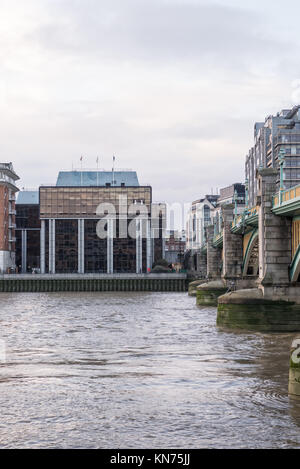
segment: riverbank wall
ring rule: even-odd
[[[0,292],[82,292],[136,291],[171,292],[184,292],[188,290],[188,282],[186,274],[177,274],[172,274],[81,274],[57,274],[53,275],[47,274],[42,275],[38,274],[4,275],[0,276]]]

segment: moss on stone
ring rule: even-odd
[[[202,284],[205,283],[205,280],[201,279],[202,280],[198,279],[198,280],[190,282],[188,286],[188,292],[189,296],[196,296],[197,292],[197,287]]]
[[[300,331],[300,305],[296,305],[292,302],[278,301],[267,301],[262,299],[260,303],[250,304],[245,303],[241,304],[237,304],[223,303],[218,305],[217,322],[217,326],[224,326],[232,328],[266,331],[282,331],[289,332]]]
[[[204,305],[217,306],[218,298],[220,296],[224,294],[227,290],[225,289],[216,289],[211,288],[213,289],[198,289],[196,294],[197,298],[197,305]]]

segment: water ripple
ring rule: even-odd
[[[197,308],[194,299],[182,293],[135,293],[0,294],[0,307],[1,339],[6,342],[7,361],[0,364],[0,401],[1,407],[0,448],[140,448],[155,447],[178,448],[262,448],[294,448],[300,445],[300,402],[288,398],[287,393],[289,348],[292,338],[290,334],[269,334],[228,331],[215,327],[216,309],[211,307]]]

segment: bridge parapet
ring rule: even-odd
[[[237,217],[234,218],[231,225],[231,231],[234,233],[239,233],[243,232],[246,226],[258,226],[258,219],[259,207],[258,205],[249,209],[249,208],[245,209],[244,212]]]
[[[300,184],[285,190],[281,189],[277,194],[273,196],[272,205],[273,212],[278,215],[290,215],[298,211],[299,213],[300,205]]]
[[[223,229],[222,231],[216,234],[213,239],[213,246],[216,247],[222,247],[223,245]]]

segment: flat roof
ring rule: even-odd
[[[60,171],[58,175],[56,186],[74,187],[87,186],[100,186],[104,187],[108,184],[111,184],[112,187],[121,187],[121,183],[127,186],[139,187],[139,183],[137,175],[135,171],[84,171],[77,170],[75,171]]]
[[[19,191],[18,194],[16,202],[16,204],[21,205],[38,205],[39,203],[39,191]]]

